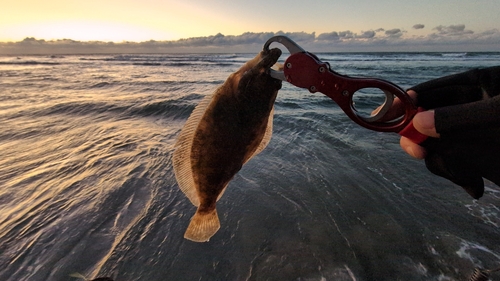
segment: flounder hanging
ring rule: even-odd
[[[184,238],[198,242],[205,242],[219,230],[220,224],[216,209],[216,201],[221,197],[229,182],[248,160],[263,150],[269,142],[272,134],[272,125],[274,104],[278,91],[281,87],[281,81],[273,78],[269,74],[269,70],[277,61],[281,54],[279,49],[264,50],[253,59],[249,61],[229,77],[213,94],[203,99],[188,119],[177,140],[173,157],[173,164],[176,178],[180,188],[189,199],[197,208],[185,233]]]

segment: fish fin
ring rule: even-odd
[[[219,194],[217,198],[217,201],[220,199],[226,190],[228,183],[227,183]]]
[[[273,106],[269,115],[266,130],[262,140],[261,141],[259,145],[255,151],[249,158],[245,160],[244,164],[247,162],[266,148],[270,141],[272,136],[273,130],[273,124],[274,106]]]
[[[259,146],[254,154],[255,155],[259,153],[266,148],[270,141],[273,133],[273,123],[274,109],[274,105],[271,110],[269,115],[268,120],[266,131],[264,136]]]
[[[81,274],[77,272],[69,274],[70,277],[79,278],[84,280],[88,280],[86,277]]]
[[[180,133],[180,134],[174,147],[173,160],[173,166],[176,179],[181,190],[195,206],[199,206],[199,200],[193,175],[191,163],[191,150],[195,133],[202,118],[214,95],[208,95],[198,104],[191,114]]]
[[[196,242],[206,242],[220,229],[220,224],[216,209],[208,213],[201,214],[198,210],[192,218],[188,227],[184,235],[184,238]]]

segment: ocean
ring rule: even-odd
[[[78,273],[90,279],[107,275],[117,281],[190,280],[466,280],[476,267],[493,268],[500,266],[500,188],[487,181],[484,198],[475,201],[460,187],[427,171],[423,161],[411,158],[400,149],[398,134],[370,131],[355,124],[328,97],[284,83],[275,104],[274,133],[268,148],[247,163],[231,182],[217,206],[222,228],[206,243],[195,243],[184,239],[183,234],[195,209],[178,188],[171,163],[174,144],[180,131],[193,109],[204,96],[209,95],[232,73],[256,54],[122,54],[116,55],[0,56],[0,280],[83,280],[71,276]],[[383,78],[406,88],[431,79],[480,67],[500,65],[500,53],[318,53],[318,58],[330,63],[333,70],[350,76]]]

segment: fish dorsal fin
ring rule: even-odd
[[[273,124],[274,106],[273,106],[269,115],[266,130],[262,140],[261,141],[259,145],[255,151],[249,158],[245,160],[244,164],[247,162],[266,148],[270,141],[272,136],[273,128]]]
[[[198,206],[200,204],[194,180],[191,162],[191,150],[195,133],[201,120],[213,97],[217,91],[214,94],[206,96],[196,107],[191,114],[183,128],[174,147],[173,160],[173,166],[176,179],[181,190],[189,199],[193,205]]]

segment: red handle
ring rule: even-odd
[[[320,92],[326,95],[336,102],[341,108],[353,121],[362,126],[371,130],[386,132],[399,132],[409,125],[413,117],[417,112],[417,108],[414,104],[410,96],[402,89],[393,83],[380,79],[376,79],[354,78],[339,74],[331,70],[328,64],[320,61],[315,55],[305,52],[293,54],[286,59],[284,66],[284,73],[288,82],[298,87],[308,89],[312,92]],[[398,97],[405,106],[405,112],[402,118],[387,121],[371,120],[358,115],[353,105],[353,96],[356,91],[366,88],[377,88],[383,91],[387,95],[392,95]],[[386,105],[390,107],[392,103]]]
[[[399,135],[409,138],[412,141],[417,144],[419,144],[426,140],[428,136],[421,133],[417,130],[416,129],[413,124],[413,120],[411,120],[409,124],[399,132]],[[423,108],[419,107],[418,112],[426,111]]]

